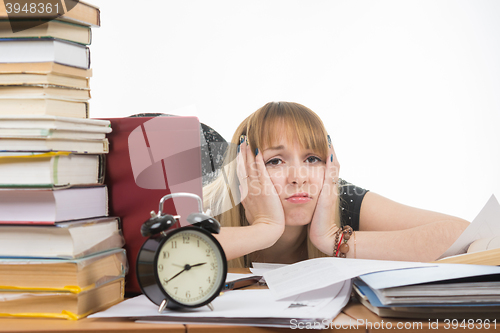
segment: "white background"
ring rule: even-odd
[[[188,0],[162,1],[88,0],[101,8],[102,27],[94,30],[91,48],[94,76],[91,81],[91,117],[122,117],[141,112],[156,112],[196,116],[229,140],[237,126],[245,117],[269,101],[293,101],[306,105],[321,116],[333,141],[341,166],[341,177],[353,183],[405,204],[437,211],[472,220],[493,193],[500,199],[500,1],[492,0],[321,1],[273,0]]]

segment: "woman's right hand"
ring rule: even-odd
[[[262,157],[262,152],[258,152],[257,155],[251,149],[246,136],[244,140],[240,145],[237,160],[237,174],[240,184],[241,201],[245,209],[245,215],[250,225],[257,225],[262,224],[268,226],[269,246],[273,245],[281,236],[284,230],[285,224],[285,218],[282,204],[278,194],[271,180]]]

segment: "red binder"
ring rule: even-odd
[[[136,277],[136,260],[139,249],[146,239],[140,233],[140,226],[150,218],[150,211],[158,212],[160,199],[166,194],[180,192],[188,192],[202,196],[202,184],[200,138],[200,125],[197,117],[132,117],[128,118],[107,118],[111,123],[112,131],[108,136],[110,149],[106,159],[106,169],[105,182],[108,187],[110,215],[121,217],[129,268],[125,289],[127,293],[141,293]],[[190,198],[177,198],[165,201],[164,212],[173,215],[181,215],[180,222],[182,226],[187,224],[186,218],[190,213],[198,211],[198,202]]]

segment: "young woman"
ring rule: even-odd
[[[313,111],[297,103],[283,102],[273,102],[265,105],[243,121],[235,132],[225,156],[226,163],[218,178],[204,188],[204,208],[210,208],[222,225],[221,232],[217,237],[225,251],[230,267],[248,267],[251,262],[290,263],[321,256],[344,256],[354,258],[418,261],[426,262],[437,259],[458,237],[470,223],[459,218],[406,206],[351,184],[339,178],[340,166],[328,135],[321,120]],[[349,225],[354,231],[347,230]]]

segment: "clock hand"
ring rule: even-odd
[[[196,264],[190,266],[190,268],[204,265],[205,264],[207,263],[205,261],[204,263],[200,263]]]
[[[172,263],[173,266],[180,267],[184,268],[186,266],[184,265],[177,265],[179,264]]]
[[[200,266],[206,264],[206,263],[207,262],[193,265],[181,265],[173,263],[172,264],[173,266],[180,267],[185,268],[183,269],[188,270],[192,267],[195,267]]]
[[[184,269],[178,273],[168,280],[167,279],[167,283],[173,279],[178,276],[185,271],[189,270],[193,267],[201,266],[205,264],[206,264],[206,262],[204,263],[200,263],[193,265],[186,264],[184,267]]]
[[[166,281],[167,283],[171,281],[173,279],[178,276],[182,273],[188,269],[184,268],[183,270],[178,273],[168,280]],[[187,264],[186,266],[188,266]],[[190,267],[189,268],[190,270]]]

